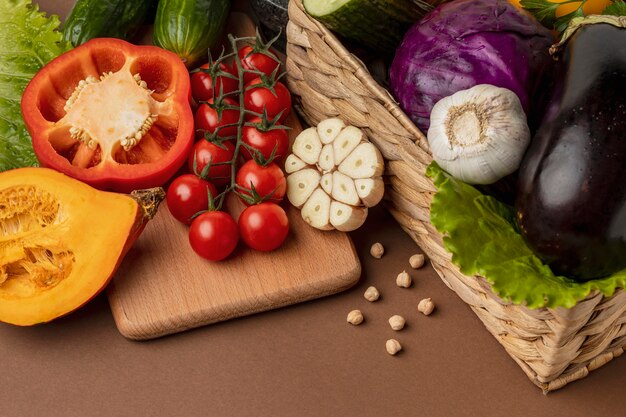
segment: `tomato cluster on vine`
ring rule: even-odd
[[[291,112],[291,95],[280,79],[280,60],[270,49],[273,40],[265,44],[258,38],[229,38],[233,52],[213,61],[209,55],[209,62],[191,73],[192,96],[197,105],[195,115],[196,141],[188,160],[188,173],[175,178],[167,190],[167,205],[173,217],[189,226],[189,239],[192,249],[200,256],[209,260],[217,261],[227,258],[236,248],[240,239],[250,248],[261,251],[271,251],[281,246],[289,233],[288,219],[284,209],[279,204],[283,199],[287,188],[285,175],[281,167],[289,152],[288,128],[282,124]],[[223,209],[225,197],[230,192],[235,193],[246,206],[237,221]]]

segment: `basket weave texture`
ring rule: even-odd
[[[518,364],[534,384],[546,392],[558,389],[575,380],[580,379],[624,352],[626,341],[626,292],[619,290],[610,298],[595,291],[571,309],[531,309],[504,301],[494,294],[489,283],[481,276],[465,276],[451,261],[451,255],[444,249],[441,235],[429,221],[430,204],[436,188],[425,172],[432,159],[426,138],[398,106],[392,96],[373,79],[362,62],[348,51],[334,35],[305,12],[301,0],[290,0],[289,5],[289,22],[287,28],[287,80],[296,102],[296,108],[309,124],[314,125],[329,117],[338,117],[364,130],[368,137],[381,151],[386,161],[385,181],[386,185],[385,204],[397,221],[429,257],[432,265],[446,285],[468,304],[492,334]]]

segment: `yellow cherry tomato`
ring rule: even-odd
[[[604,9],[613,2],[610,0],[588,0],[583,7],[584,15],[597,14],[601,14]],[[560,17],[576,10],[580,6],[581,2],[575,2],[571,3],[565,4],[559,7],[556,12],[556,17]],[[508,0],[517,7],[521,8],[520,1],[522,0]],[[567,0],[550,0],[551,2],[556,3],[561,3]]]

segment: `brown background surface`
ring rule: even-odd
[[[545,397],[526,377],[466,305],[447,288],[430,267],[410,272],[416,284],[408,290],[395,287],[395,275],[408,266],[408,257],[419,250],[385,211],[375,208],[363,229],[351,234],[363,264],[364,275],[355,287],[338,295],[147,342],[130,342],[117,333],[105,296],[100,296],[76,313],[45,326],[21,328],[0,324],[0,417],[55,416],[313,416],[523,416],[614,417],[626,415],[626,398],[623,387],[626,371],[626,358],[617,359],[583,379]],[[428,318],[415,311],[418,300],[432,296],[438,310]],[[344,321],[348,311],[361,308],[367,321],[355,328]],[[394,358],[385,353],[385,340],[395,336],[405,349]],[[391,330],[386,320],[395,313],[407,318],[407,327],[399,333]],[[44,9],[59,14],[67,10],[69,1],[39,1]],[[383,297],[377,303],[368,303],[361,295],[370,284],[378,287]],[[368,255],[371,243],[381,241],[388,251],[384,258],[377,261]]]

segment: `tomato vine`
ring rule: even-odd
[[[272,44],[277,40],[278,36],[263,44],[258,33],[255,37],[235,37],[231,34],[227,35],[231,51],[227,53],[223,50],[219,57],[214,61],[210,53],[208,65],[195,71],[200,71],[209,75],[213,80],[217,80],[221,77],[225,78],[236,79],[238,84],[237,89],[232,91],[223,91],[224,82],[214,82],[213,99],[202,103],[208,104],[217,114],[219,124],[225,111],[234,110],[239,112],[239,118],[237,122],[217,126],[213,132],[203,131],[204,139],[218,146],[223,147],[225,141],[234,141],[234,151],[231,161],[210,163],[202,171],[207,173],[211,166],[224,165],[230,165],[230,182],[223,191],[213,198],[215,210],[221,210],[226,196],[230,192],[239,193],[241,187],[236,184],[237,162],[240,155],[240,149],[247,146],[243,141],[243,127],[248,126],[258,126],[262,129],[290,129],[285,126],[277,125],[278,120],[283,116],[283,112],[270,119],[265,110],[261,113],[247,109],[245,105],[245,92],[260,87],[268,89],[275,96],[274,88],[285,73],[279,73],[281,60],[271,51]],[[248,58],[252,53],[265,55],[278,64],[272,73],[268,74],[255,68],[244,67],[242,60]],[[242,57],[238,52],[242,44],[250,46],[254,45],[249,53]],[[236,76],[226,70],[224,65],[231,59],[235,62],[233,66]],[[219,135],[220,131],[237,127],[236,135]],[[246,123],[247,117],[257,117],[262,120],[258,123]],[[247,77],[258,78],[260,82],[252,84],[246,84]],[[238,105],[229,103],[234,96],[238,97]],[[264,160],[265,164],[270,163],[274,156],[273,152],[269,160]]]

